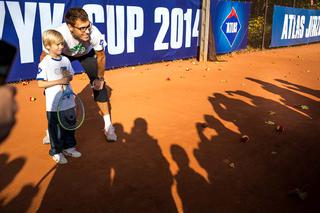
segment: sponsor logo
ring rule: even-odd
[[[86,49],[83,45],[82,43],[79,44],[70,49],[70,52],[75,53],[83,53],[87,50]]]
[[[241,28],[241,26],[236,10],[232,7],[231,11],[226,18],[220,27],[222,31],[230,46],[231,47],[232,47]]]

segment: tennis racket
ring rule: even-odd
[[[85,116],[85,109],[83,103],[79,97],[73,92],[69,86],[63,84],[62,89],[62,95],[59,100],[57,108],[57,113],[59,124],[66,130],[74,130],[79,128],[83,123]]]

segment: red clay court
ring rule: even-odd
[[[106,143],[102,132],[103,122],[91,97],[91,90],[85,75],[77,75],[72,83],[74,89],[85,102],[87,116],[83,126],[76,133],[78,147],[84,156],[78,159],[69,159],[69,164],[56,166],[48,154],[49,146],[41,144],[46,129],[45,98],[34,80],[27,84],[17,83],[19,111],[16,124],[10,136],[0,147],[0,212],[162,212],[319,212],[320,172],[319,150],[320,114],[320,43],[302,46],[219,56],[220,62],[200,63],[193,59],[159,63],[111,70],[104,74],[110,87],[113,119],[119,139],[114,143]],[[240,138],[246,134],[250,141],[242,143]],[[285,131],[276,131],[279,124]],[[30,101],[29,97],[35,97],[36,101]]]

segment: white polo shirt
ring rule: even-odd
[[[62,53],[68,56],[79,57],[84,55],[88,53],[93,49],[97,51],[100,51],[105,49],[106,43],[104,36],[96,27],[92,25],[92,28],[90,34],[90,40],[86,42],[80,41],[74,38],[71,33],[66,23],[63,23],[62,25],[56,28],[56,30],[60,32],[63,36],[65,41],[65,46]]]
[[[40,80],[49,81],[58,80],[63,78],[63,74],[61,73],[65,70],[69,70],[70,74],[74,75],[74,71],[68,58],[64,56],[61,56],[60,60],[52,58],[50,55],[46,55],[44,59],[42,60],[38,66],[38,72],[36,78],[36,80]],[[45,89],[46,103],[46,111],[57,111],[57,108],[61,95],[62,97],[63,89],[62,85],[54,85],[56,86],[49,87]],[[63,106],[61,106],[61,110],[64,110],[69,109],[75,106],[75,104],[71,97],[68,101],[64,102]],[[68,89],[72,90],[70,83],[68,86],[67,84]]]

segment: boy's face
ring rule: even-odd
[[[90,37],[91,30],[92,26],[89,20],[83,21],[79,19],[77,19],[74,25],[72,25],[68,24],[68,27],[74,38],[75,37],[77,39],[84,41],[84,42],[89,41]]]
[[[49,51],[49,53],[54,55],[59,56],[62,54],[62,51],[64,47],[64,41],[58,41],[56,42],[52,42],[50,46],[47,47],[47,48]]]

